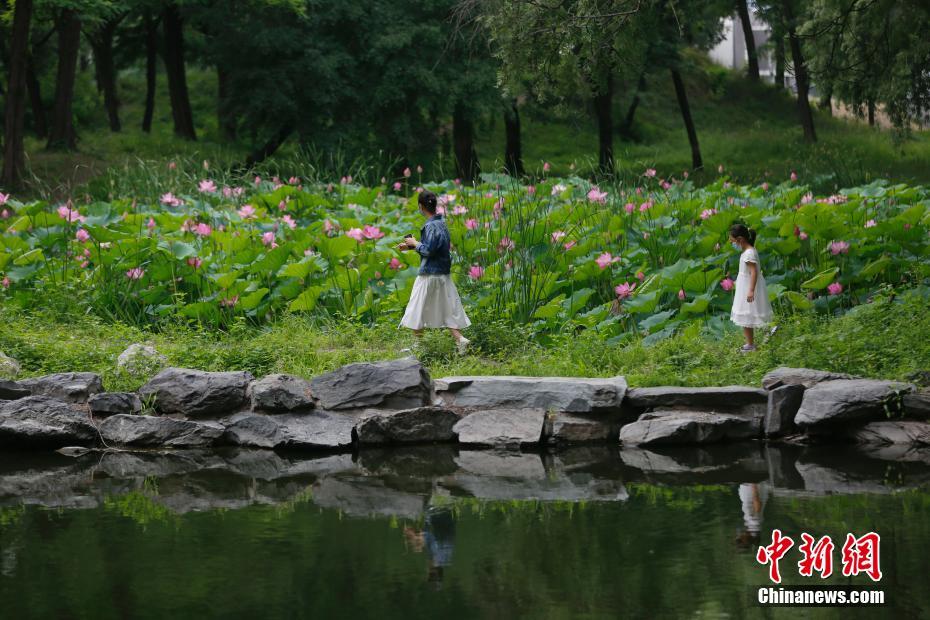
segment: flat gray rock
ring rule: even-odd
[[[898,408],[900,398],[914,389],[913,385],[909,384],[868,379],[853,379],[851,380],[833,380],[819,383],[805,391],[801,406],[795,418],[795,425],[804,428],[821,428],[853,421],[865,421],[885,419],[885,407]]]
[[[212,446],[223,436],[224,428],[217,424],[208,424],[199,422],[154,416],[128,415],[119,414],[107,418],[99,424],[100,432],[106,443],[113,444],[152,447],[190,448],[203,448]]]
[[[98,442],[99,436],[87,413],[65,402],[42,395],[27,397],[11,401],[0,401],[0,445],[19,448],[42,448],[55,449],[68,446],[91,446]]]
[[[173,414],[180,414],[191,417],[206,417],[228,415],[241,409],[246,401],[246,390],[253,377],[249,372],[208,372],[199,370],[178,368],[168,368],[159,373],[139,389],[140,396],[144,399],[154,399],[154,406],[160,413]]]
[[[221,421],[225,428],[224,442],[237,446],[264,448],[275,448],[283,443],[284,437],[279,424],[276,418],[268,415],[251,413],[241,413]]]
[[[410,443],[447,442],[455,440],[453,428],[460,419],[455,413],[442,407],[420,407],[411,409],[395,411],[367,412],[355,427],[355,431],[359,444],[367,445]]]
[[[122,392],[105,392],[91,395],[88,401],[88,406],[92,414],[96,417],[106,417],[119,414],[125,414],[129,415],[141,413],[142,409],[142,403],[138,396],[134,393]]]
[[[548,444],[570,444],[600,442],[606,441],[616,434],[616,426],[601,418],[564,413],[558,413],[553,416],[550,430],[546,439]]]
[[[315,406],[312,398],[310,382],[299,377],[285,374],[272,374],[255,381],[250,386],[251,401],[253,410],[272,413],[297,411],[309,409]]]
[[[825,381],[857,378],[849,374],[803,368],[779,367],[768,373],[762,379],[762,387],[769,390],[786,385],[801,385],[808,388]]]
[[[455,376],[435,380],[436,399],[447,406],[482,409],[538,409],[574,413],[609,413],[618,412],[627,390],[627,385],[624,377],[602,378],[475,376]]]
[[[0,380],[0,400],[14,400],[31,395],[31,390],[14,381],[2,379],[4,380]]]
[[[458,435],[459,443],[463,445],[482,446],[515,447],[535,445],[541,442],[547,411],[540,409],[493,409],[469,414],[456,423],[452,430]]]
[[[275,416],[274,421],[278,423],[281,435],[281,440],[278,446],[306,449],[335,450],[351,447],[353,440],[352,433],[355,426],[359,420],[359,416],[344,413],[316,410],[308,414],[282,414]]]
[[[728,414],[693,411],[671,410],[673,411],[658,411],[644,414],[636,421],[621,427],[619,438],[624,445],[675,445],[706,444],[730,440],[744,440],[757,438],[760,433],[759,421],[755,418]]]
[[[100,376],[95,373],[85,372],[69,372],[48,375],[19,381],[19,385],[30,390],[31,394],[48,396],[63,401],[75,403],[86,403],[90,395],[102,392],[103,388]]]
[[[430,404],[431,386],[428,373],[416,359],[409,357],[385,362],[351,364],[312,379],[310,383],[312,392],[321,408],[328,410],[358,409],[372,407],[400,409],[408,409]]]
[[[851,433],[853,438],[859,443],[874,444],[930,445],[930,423],[910,420],[890,420],[869,423]]]
[[[743,386],[725,386],[723,387],[661,387],[633,388],[627,391],[625,404],[633,407],[648,408],[660,408],[681,406],[686,407],[713,407],[728,408],[763,403],[767,403],[768,395],[765,390]]]
[[[926,419],[930,419],[930,392],[923,391],[906,394],[901,402],[906,416]]]
[[[768,437],[779,437],[795,432],[794,419],[800,407],[805,389],[804,385],[796,384],[789,384],[773,388],[769,393],[766,413],[764,423],[764,434]]]

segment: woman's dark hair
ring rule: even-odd
[[[435,214],[437,210],[437,197],[435,193],[425,190],[420,193],[418,200],[418,205],[431,214]]]
[[[745,224],[739,223],[734,223],[729,230],[729,234],[735,239],[742,238],[746,240],[750,245],[754,245],[757,235],[755,230],[748,228]]]

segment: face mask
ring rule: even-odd
[[[737,242],[731,242],[732,247],[736,250],[739,251],[742,249],[741,245]]]

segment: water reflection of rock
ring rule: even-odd
[[[266,450],[253,450],[90,453],[79,458],[33,453],[0,455],[0,506],[32,505],[75,509],[100,507],[107,499],[133,492],[143,492],[151,501],[176,513],[218,509],[237,509],[252,505],[278,505],[300,498],[354,517],[378,516],[419,517],[435,495],[488,500],[587,501],[624,501],[627,483],[668,485],[768,483],[774,495],[813,495],[888,492],[930,483],[930,449],[894,446],[779,447],[754,443],[694,448],[623,449],[612,446],[586,447],[554,452],[483,451],[459,450],[453,445],[364,450],[358,454],[322,455],[316,458]]]

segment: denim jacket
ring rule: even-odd
[[[420,242],[415,249],[422,258],[421,265],[418,273],[422,275],[442,275],[449,274],[451,270],[450,241],[450,234],[441,214],[437,214],[429,218],[421,230]]]

